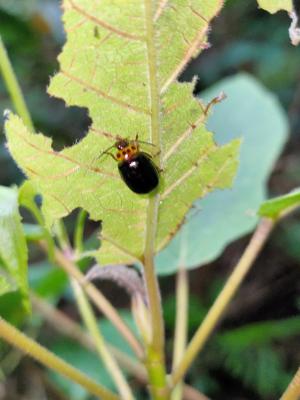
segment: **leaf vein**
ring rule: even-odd
[[[166,191],[162,194],[161,199],[164,200],[180,185],[187,179],[188,179],[207,157],[207,156],[209,152],[210,148],[207,148],[206,150],[198,161],[194,163],[192,167],[187,171],[176,181],[171,185],[169,187]]]
[[[16,132],[16,135],[24,142],[30,147],[34,148],[36,150],[41,153],[50,155],[56,157],[61,158],[74,164],[80,167],[84,167],[84,168],[100,174],[102,175],[111,177],[115,178],[118,177],[114,174],[110,172],[105,171],[99,168],[88,166],[73,159],[61,153],[57,152],[53,150],[45,150],[34,144],[27,139],[21,134]]]
[[[150,115],[149,111],[139,107],[129,104],[124,101],[109,95],[100,89],[91,85],[77,77],[76,77],[69,73],[64,70],[61,70],[61,73],[71,80],[77,83],[87,89],[96,93],[102,97],[121,107],[128,109],[141,114]]]
[[[198,49],[201,45],[203,41],[203,37],[204,37],[208,29],[208,24],[204,29],[200,30],[191,45],[187,50],[185,54],[182,59],[176,67],[169,77],[162,86],[161,90],[161,94],[164,94],[167,90],[169,86],[173,83],[180,73],[188,63]]]
[[[131,257],[139,262],[141,261],[141,258],[140,258],[136,255],[130,252],[126,249],[117,243],[117,242],[105,235],[101,234],[100,237],[100,239],[108,242],[111,244],[118,250],[124,254]]]
[[[204,120],[205,119],[205,115],[202,114],[195,122],[196,123],[190,124],[190,126],[186,130],[177,140],[170,148],[165,154],[163,160],[164,163],[169,159],[171,155],[175,153],[178,148],[188,137]]]
[[[162,13],[166,7],[168,3],[168,0],[160,0],[160,1],[154,16],[154,22],[158,22],[157,21],[160,17]]]
[[[130,40],[141,41],[145,42],[145,38],[142,36],[132,34],[121,30],[111,25],[95,16],[88,13],[83,9],[76,4],[73,0],[68,0],[69,3],[72,9],[73,9],[77,12],[82,15],[89,20],[100,26],[105,29],[114,33],[119,36]]]

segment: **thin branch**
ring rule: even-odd
[[[120,399],[119,397],[100,385],[78,370],[30,338],[25,335],[13,326],[1,318],[0,319],[0,336],[6,341],[26,354],[35,359],[47,367],[56,371],[60,374],[63,375],[82,386],[90,393],[104,400],[116,400]]]
[[[270,234],[275,224],[274,221],[267,219],[262,219],[258,226],[241,258],[230,276],[221,292],[210,309],[204,320],[198,329],[188,346],[184,356],[172,375],[171,380],[172,385],[176,385],[185,375],[193,361],[201,350],[215,328],[229,303],[235,294],[240,285],[253,264]]]

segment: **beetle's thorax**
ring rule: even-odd
[[[117,141],[115,145],[118,150],[116,154],[116,157],[119,162],[128,161],[130,161],[133,157],[135,155],[139,152],[139,146],[137,142],[138,141],[129,141],[126,139],[121,139]]]

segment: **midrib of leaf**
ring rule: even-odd
[[[155,273],[154,261],[155,243],[158,216],[159,196],[157,193],[154,197],[150,197],[148,206],[146,224],[146,232],[144,256],[145,278],[148,294],[152,327],[152,344],[155,350],[162,355],[164,339],[163,338],[163,321],[162,317],[157,279]],[[157,58],[155,46],[155,36],[153,23],[152,0],[144,0],[145,12],[146,32],[149,78],[151,113],[151,140],[153,144],[160,148],[159,95],[157,77]],[[157,163],[160,167],[160,162]]]

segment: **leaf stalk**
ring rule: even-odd
[[[70,379],[85,388],[91,393],[104,400],[116,400],[120,399],[119,397],[97,383],[81,372],[30,338],[25,335],[13,326],[0,317],[0,336],[6,341],[23,352],[29,355],[47,367],[54,370]]]

